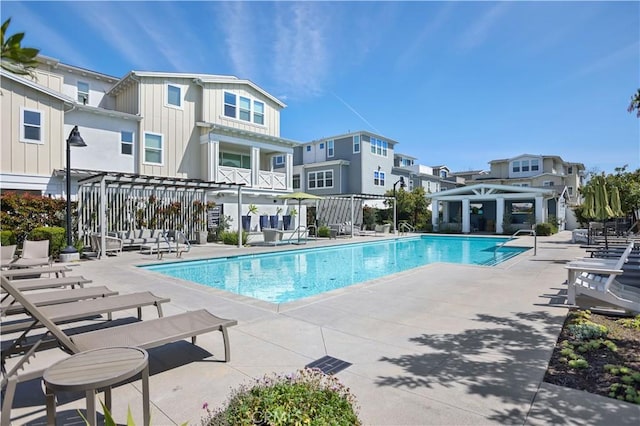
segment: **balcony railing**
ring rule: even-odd
[[[277,172],[266,171],[260,170],[258,173],[258,182],[252,182],[252,171],[249,169],[229,167],[230,166],[220,166],[218,170],[218,175],[216,181],[220,182],[231,183],[244,184],[245,187],[266,189],[283,190],[287,190],[286,174]]]

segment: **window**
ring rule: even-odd
[[[385,172],[377,171],[378,170],[374,171],[374,186],[385,186]]]
[[[42,114],[40,111],[22,108],[21,123],[21,142],[43,143],[42,134],[42,123],[43,119]]]
[[[254,123],[257,124],[264,125],[264,103],[256,101],[254,101]]]
[[[274,163],[276,166],[280,166],[284,165],[284,157],[283,155],[279,155],[274,157]]]
[[[371,140],[371,153],[375,154],[380,156],[387,157],[388,153],[388,143],[385,141],[380,140],[372,137]]]
[[[170,84],[167,84],[167,105],[172,106],[178,107],[182,107],[182,103],[181,88],[178,86]]]
[[[236,95],[228,92],[224,92],[224,115],[227,117],[236,118]]]
[[[319,149],[322,150],[324,149],[324,145],[326,145],[324,143],[320,143],[319,145]]]
[[[531,163],[531,171],[539,171],[539,160],[537,159],[532,159],[530,163]]]
[[[306,148],[306,152],[311,152],[311,145],[307,145]]]
[[[573,187],[571,186],[569,186],[567,187],[568,193],[571,197],[573,194]]]
[[[353,138],[353,153],[360,153],[360,135],[354,135]]]
[[[333,140],[329,140],[328,142],[327,140],[327,157],[334,157],[334,142]]]
[[[121,131],[121,154],[128,155],[132,155],[133,153],[133,132],[127,131]]]
[[[250,98],[240,97],[239,108],[239,119],[245,121],[251,121],[251,102]]]
[[[324,171],[312,172],[308,172],[308,189],[323,188],[329,188],[333,187],[333,171],[329,170]]]
[[[543,181],[543,186],[547,187],[548,186],[552,186],[555,184],[551,181]]]
[[[240,153],[221,152],[219,158],[219,165],[224,166],[247,169],[251,169],[250,155],[238,154]]]
[[[571,174],[573,174],[573,168],[574,167],[570,166],[569,165],[567,173],[570,175]]]
[[[85,105],[88,103],[89,99],[89,84],[85,82],[78,81],[77,84],[77,101]]]
[[[446,179],[444,178],[447,178],[447,172],[446,170],[442,170],[439,172],[440,178]]]
[[[300,175],[293,175],[293,189],[300,189],[301,186]]]
[[[529,170],[529,161],[527,160],[523,161],[522,160],[521,171],[524,172],[528,172]]]
[[[512,167],[512,171],[515,173],[519,173],[520,171],[520,161],[514,161]]]
[[[149,133],[145,133],[144,160],[145,163],[158,164],[162,165],[163,153],[163,139],[162,135],[158,134]]]
[[[402,158],[401,161],[401,166],[405,167],[414,165],[413,164],[413,160],[405,158]]]

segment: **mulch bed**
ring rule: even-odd
[[[605,371],[604,366],[608,364],[628,367],[640,373],[640,328],[625,327],[616,322],[622,317],[603,315],[592,313],[590,320],[595,323],[606,326],[610,332],[605,337],[617,346],[617,351],[612,351],[604,347],[581,354],[589,364],[589,368],[571,368],[566,361],[561,360],[561,345],[564,340],[576,341],[569,332],[568,327],[577,311],[573,311],[568,315],[550,361],[544,380],[553,384],[581,390],[609,397],[610,386],[615,383],[620,383],[620,376],[616,376]]]

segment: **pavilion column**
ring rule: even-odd
[[[449,223],[450,212],[449,214],[449,212],[450,202],[446,201],[445,200],[442,204],[442,213],[443,223]]]
[[[293,180],[293,154],[288,152],[285,156],[285,175],[286,189],[288,190],[292,190],[293,188],[292,184]]]
[[[237,233],[238,231],[238,248],[241,248],[243,244],[242,239],[243,230],[242,225],[242,186],[238,185],[237,203],[238,207],[237,213],[238,221],[237,219],[238,228]]]
[[[212,182],[218,181],[219,161],[219,141],[210,141],[207,144],[207,159],[208,157],[206,180]]]
[[[498,234],[502,234],[504,231],[503,225],[504,219],[505,201],[503,197],[496,197],[496,215],[495,232]]]
[[[462,200],[462,233],[470,233],[470,199],[466,198]]]
[[[544,223],[546,219],[544,213],[544,198],[541,196],[536,196],[535,199],[535,222],[538,223]]]
[[[432,204],[432,226],[434,231],[439,231],[439,213],[440,201],[437,199],[433,199]]]
[[[252,187],[259,187],[260,162],[260,148],[256,147],[251,147],[251,168],[252,184],[251,182]]]

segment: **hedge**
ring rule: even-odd
[[[39,227],[32,230],[29,234],[28,239],[38,241],[45,240],[49,240],[49,255],[58,256],[61,250],[66,247],[66,233],[65,228],[59,227]]]

